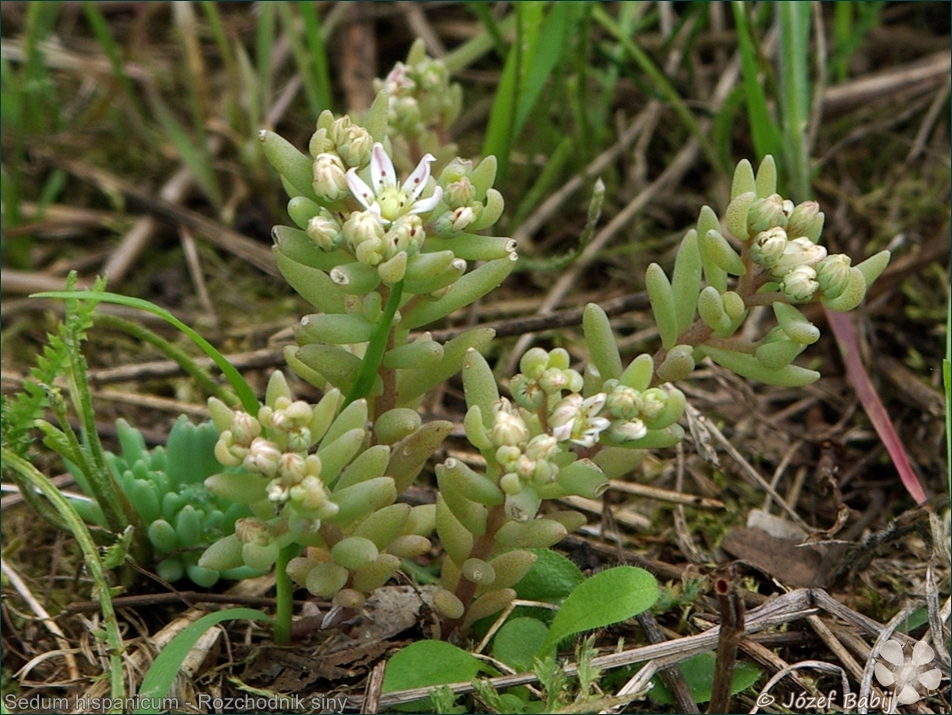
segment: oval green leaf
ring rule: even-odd
[[[484,663],[469,653],[447,642],[431,640],[426,640],[413,643],[394,654],[388,662],[382,688],[384,693],[416,688],[471,681],[485,668]]]
[[[716,657],[713,653],[708,652],[696,655],[684,661],[680,666],[686,682],[696,703],[704,703],[710,701],[712,694]],[[735,666],[732,679],[731,695],[738,693],[754,684],[762,672],[752,663],[739,662]],[[649,692],[652,699],[661,703],[671,705],[675,704],[674,698],[659,676],[654,676],[652,688]]]
[[[652,574],[640,568],[629,566],[620,566],[600,572],[583,582],[568,596],[552,623],[549,635],[537,655],[543,655],[565,637],[581,632],[596,629],[628,619],[650,608],[658,598],[658,583]]]
[[[560,604],[568,595],[585,581],[584,576],[575,563],[561,554],[550,549],[526,549],[538,557],[529,572],[514,586],[518,599]]]
[[[494,658],[505,663],[513,668],[518,672],[527,672],[531,670],[534,657],[546,640],[548,633],[548,627],[536,618],[522,617],[508,620],[500,629],[494,638],[492,653]]]

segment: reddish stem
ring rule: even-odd
[[[489,508],[487,516],[486,530],[483,535],[477,538],[470,553],[470,558],[485,560],[491,555],[496,543],[495,536],[506,520],[504,505],[499,504]],[[468,610],[476,590],[477,584],[460,575],[459,581],[455,590],[455,594]],[[441,624],[441,636],[445,641],[461,626],[465,617],[465,612],[464,616],[456,619],[445,619]]]

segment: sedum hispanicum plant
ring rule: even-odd
[[[170,581],[185,576],[201,586],[277,568],[276,641],[289,640],[294,583],[333,602],[340,617],[354,612],[409,559],[433,553],[436,536],[442,553],[439,587],[432,597],[446,639],[507,607],[540,553],[586,522],[581,514],[553,509],[544,502],[571,495],[598,498],[612,479],[630,474],[650,451],[680,442],[685,396],[674,384],[688,378],[704,357],[746,378],[789,388],[809,384],[820,375],[793,362],[821,334],[799,308],[817,302],[836,312],[855,309],[890,258],[885,250],[854,266],[848,255],[829,255],[820,242],[824,218],[816,202],[793,203],[777,194],[776,166],[768,155],[755,172],[747,160],[738,163],[724,220],[706,206],[681,242],[670,277],[657,263],[647,268],[646,286],[662,347],[624,363],[605,311],[591,303],[582,317],[589,364],[574,367],[567,350],[532,348],[520,359],[519,372],[501,387],[482,354],[491,345],[493,330],[476,327],[443,344],[425,329],[494,290],[516,266],[516,243],[509,237],[483,235],[502,215],[504,200],[493,186],[497,163],[491,155],[477,162],[457,157],[446,130],[460,112],[462,96],[442,63],[426,56],[421,42],[377,85],[378,95],[365,116],[321,114],[306,154],[273,132],[259,134],[266,156],[282,176],[292,225],[273,228],[275,261],[286,280],[316,311],[302,318],[285,356],[292,371],[322,392],[315,404],[296,398],[282,372],[272,374],[262,405],[233,367],[199,335],[155,305],[101,291],[48,296],[108,300],[150,310],[179,327],[216,360],[238,395],[230,404],[210,398],[211,426],[176,425],[166,450],[147,451],[139,433],[120,423],[121,455],[106,455],[92,435],[87,443],[40,421],[48,442],[78,469],[77,479],[94,502],[77,502],[87,520],[120,537],[131,523],[142,552],[151,549],[159,575]],[[461,371],[467,410],[463,422],[466,437],[481,457],[479,470],[454,457],[436,465],[437,503],[413,506],[400,500],[454,427],[446,420],[424,421],[420,408],[427,394]],[[78,344],[92,314],[84,308],[70,329],[75,336],[38,367],[37,382],[16,404],[4,402],[4,442],[23,448],[32,417],[58,393],[41,387],[55,377],[55,365],[72,359],[73,393],[88,396]],[[623,590],[635,594],[621,619],[650,607],[658,592],[651,574],[635,569],[611,576],[632,580]],[[777,324],[756,342],[738,336],[752,308],[770,308]],[[563,625],[549,633],[540,654],[572,630]],[[79,399],[90,425],[91,401]],[[65,426],[65,406],[56,413]]]
[[[503,392],[482,354],[492,341],[493,331],[476,327],[443,345],[424,329],[487,294],[511,273],[517,258],[511,238],[480,235],[502,215],[503,198],[492,186],[497,165],[491,155],[477,163],[454,156],[444,137],[461,106],[460,92],[440,62],[427,57],[417,42],[407,59],[376,85],[380,93],[364,117],[322,113],[305,154],[273,132],[261,131],[260,139],[290,198],[287,211],[295,225],[274,227],[274,255],[283,276],[316,310],[302,318],[285,358],[298,376],[324,392],[317,404],[295,398],[281,372],[274,373],[257,415],[209,400],[218,439],[213,452],[224,469],[204,482],[215,496],[247,505],[252,515],[236,520],[235,531],[210,546],[197,565],[212,572],[278,566],[285,576],[342,609],[357,609],[409,559],[431,552],[434,533],[444,554],[434,605],[443,618],[443,638],[505,608],[537,556],[527,549],[549,548],[586,521],[579,513],[543,509],[544,501],[570,495],[599,497],[612,479],[630,473],[649,451],[681,441],[685,396],[673,383],[687,378],[704,357],[744,377],[774,385],[801,387],[820,375],[791,362],[820,335],[797,306],[818,302],[834,310],[852,310],[889,261],[885,251],[853,267],[846,255],[829,255],[819,242],[824,218],[815,201],[796,205],[777,194],[775,161],[767,156],[756,173],[746,160],[737,166],[724,222],[707,206],[683,239],[670,278],[658,264],[650,264],[645,280],[662,347],[623,364],[607,315],[594,303],[585,308],[583,327],[591,363],[575,370],[565,349],[529,349]],[[446,420],[423,421],[418,409],[425,395],[461,370],[463,374],[466,436],[486,463],[479,471],[452,457],[436,466],[436,504],[413,506],[399,501],[452,429]],[[755,343],[736,337],[752,307],[770,306],[778,325]]]

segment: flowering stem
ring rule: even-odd
[[[506,522],[505,505],[499,504],[489,508],[485,533],[476,540],[470,554],[471,558],[487,560],[495,546],[496,541],[495,536],[500,527]],[[459,581],[455,590],[455,594],[463,604],[471,604],[476,590],[477,584],[460,575]],[[444,620],[441,624],[441,637],[445,640],[462,625],[465,615],[461,618]]]
[[[392,323],[401,299],[403,284],[402,280],[391,287],[387,301],[377,326],[376,330],[369,343],[358,374],[353,386],[347,395],[342,408],[359,399],[368,397],[371,392],[389,340]]]
[[[758,266],[750,257],[748,244],[744,244],[742,251],[742,258],[747,269],[744,275],[740,276],[735,289],[744,301],[745,307],[768,306],[776,302],[790,303],[789,299],[781,292],[756,293],[769,280],[764,270],[757,270]],[[699,318],[677,338],[677,344],[696,346],[705,344],[739,353],[753,354],[756,345],[734,339],[718,338],[713,335],[714,331]],[[653,355],[655,372],[664,361],[668,351],[661,349]],[[661,382],[656,374],[652,381],[653,386]]]
[[[790,299],[786,295],[779,291],[764,293],[758,293],[744,297],[746,307],[763,306],[767,306],[771,305],[775,302],[790,303]]]

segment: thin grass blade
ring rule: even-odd
[[[779,48],[778,57],[781,98],[784,152],[790,179],[790,191],[795,201],[803,201],[810,196],[810,174],[808,138],[810,103],[810,82],[808,71],[811,3],[785,1],[775,4],[779,33]]]
[[[783,151],[781,130],[770,113],[765,92],[759,81],[760,69],[752,33],[744,3],[734,2],[732,5],[738,37],[744,91],[750,129],[755,149],[760,160],[766,155],[783,156]]]
[[[188,626],[173,638],[161,651],[153,662],[144,678],[138,694],[138,700],[143,703],[159,703],[167,696],[185,658],[201,636],[212,627],[229,620],[254,620],[273,621],[270,617],[258,610],[246,608],[234,608],[207,614]],[[135,715],[141,715],[156,711],[147,705],[134,710]]]
[[[79,291],[51,291],[31,295],[35,298],[81,299],[106,302],[144,310],[165,320],[189,337],[219,368],[232,386],[241,401],[243,409],[250,414],[256,415],[260,405],[252,389],[233,365],[213,346],[203,337],[168,311],[146,300],[107,292]]]

